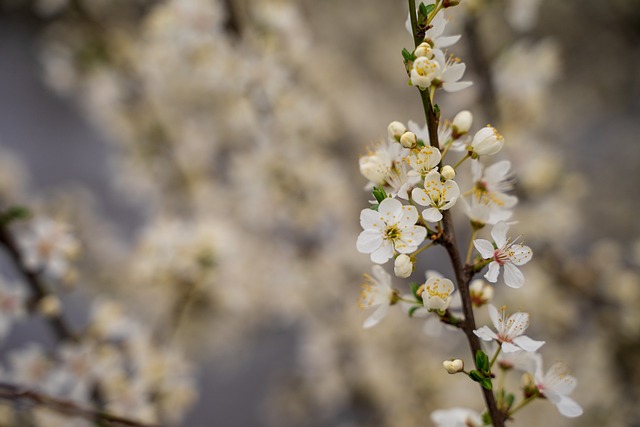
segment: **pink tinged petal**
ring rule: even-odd
[[[583,410],[581,406],[571,398],[567,396],[560,396],[560,401],[556,405],[557,408],[562,415],[570,418],[577,417],[583,414]]]
[[[381,232],[374,230],[363,230],[358,237],[356,244],[358,252],[363,253],[371,253],[378,249],[383,243],[383,238]]]
[[[363,328],[370,328],[374,326],[380,322],[387,314],[389,310],[389,304],[382,304],[367,318],[363,324]]]
[[[371,253],[370,257],[372,262],[379,264],[383,264],[393,257],[393,245],[388,241],[383,241],[382,245],[377,249]]]
[[[443,217],[441,213],[438,209],[434,208],[428,208],[422,212],[422,215],[425,220],[429,222],[436,222],[440,221]]]
[[[495,249],[491,242],[484,239],[476,239],[473,243],[475,247],[481,255],[483,259],[488,259],[493,258]]]
[[[511,343],[507,342],[503,342],[502,345],[502,351],[506,353],[511,353],[521,351],[521,348]]]
[[[437,41],[437,46],[440,48],[448,47],[458,42],[461,37],[461,35],[454,35],[456,36],[451,36],[439,37]]]
[[[419,215],[417,209],[413,206],[403,206],[403,215],[398,224],[401,227],[409,227],[414,225],[418,221]]]
[[[443,89],[447,92],[457,92],[467,88],[473,85],[474,84],[470,81],[463,81],[459,82],[444,82],[443,85]]]
[[[362,209],[360,216],[360,223],[363,229],[380,229],[380,230],[384,229],[385,225],[384,221],[382,217],[378,212],[371,209]]]
[[[537,341],[532,339],[527,336],[522,335],[513,339],[512,342],[523,350],[530,352],[534,352],[536,351],[545,344],[545,341]]]
[[[381,202],[379,206],[378,211],[388,224],[386,225],[390,225],[397,224],[401,220],[403,213],[403,206],[401,202],[395,199],[387,198]]]
[[[523,286],[525,282],[524,276],[520,270],[513,264],[508,263],[504,265],[504,280],[506,285],[512,288],[519,288]]]
[[[467,66],[463,63],[458,63],[452,65],[445,70],[442,74],[441,79],[445,82],[456,82],[461,79]]]
[[[499,273],[500,265],[496,262],[494,261],[489,264],[489,266],[488,270],[484,277],[490,282],[492,283],[496,283]]]
[[[490,341],[499,339],[498,338],[498,337],[490,328],[486,326],[482,326],[482,327],[478,329],[473,331],[476,336],[485,341]]]
[[[430,199],[424,190],[420,188],[414,188],[412,191],[411,197],[413,201],[419,205],[424,206],[429,206],[430,204]]]
[[[503,248],[507,241],[507,234],[509,227],[508,223],[503,222],[499,222],[492,228],[491,235],[498,248]]]
[[[518,266],[523,265],[530,261],[532,257],[532,250],[527,246],[517,245],[517,244],[510,247],[512,254],[510,254],[509,259],[513,264]]]

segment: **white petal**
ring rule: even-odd
[[[398,224],[401,227],[406,227],[413,226],[418,221],[419,215],[417,209],[413,206],[403,206],[403,215]]]
[[[382,304],[364,321],[363,326],[365,328],[369,328],[374,326],[382,320],[387,314],[389,310],[389,304]]]
[[[379,284],[390,290],[391,290],[391,278],[390,274],[386,272],[384,268],[379,265],[374,265],[372,268],[373,277],[377,280]]]
[[[380,247],[371,253],[370,257],[371,261],[377,264],[383,264],[393,257],[393,246],[390,242],[385,240]]]
[[[515,338],[511,341],[522,349],[529,352],[533,352],[538,350],[546,341],[537,341],[532,339],[527,336],[522,335]]]
[[[477,239],[473,241],[475,247],[481,255],[483,259],[488,259],[493,258],[495,249],[491,242],[484,239]]]
[[[417,250],[417,246],[421,244],[424,240],[428,231],[424,227],[418,226],[412,226],[402,231],[402,234],[400,238],[401,246],[396,241],[396,250],[401,253],[410,253]],[[406,249],[401,247],[406,246]]]
[[[487,309],[488,307],[488,312],[493,325],[498,331],[501,327],[500,318],[500,315],[497,309],[494,305],[490,304],[488,304]]]
[[[447,92],[457,92],[461,90],[465,89],[469,87],[473,84],[471,81],[461,81],[459,82],[444,82],[443,85],[443,89]]]
[[[420,188],[414,188],[411,194],[411,197],[413,201],[419,205],[424,206],[429,206],[430,204],[430,199],[424,190]]]
[[[503,342],[502,345],[502,351],[506,353],[511,353],[521,351],[521,349],[515,345],[511,343],[507,342]]]
[[[523,286],[525,282],[524,276],[520,270],[513,264],[508,263],[504,265],[504,279],[506,285],[512,288],[519,288]]]
[[[499,339],[498,338],[498,337],[490,328],[486,326],[482,326],[482,327],[478,329],[473,331],[476,336],[485,341],[490,341]]]
[[[515,244],[510,248],[512,253],[509,257],[510,261],[515,265],[519,266],[525,264],[531,260],[532,256],[532,250],[528,246],[524,246]]]
[[[426,320],[423,326],[422,330],[425,335],[432,337],[439,337],[442,333],[444,329],[442,322],[440,322],[439,318],[435,316],[429,316]]]
[[[363,229],[367,230],[368,229],[383,229],[385,225],[382,217],[378,212],[371,209],[362,209],[360,216],[360,223]]]
[[[387,198],[381,202],[378,208],[379,214],[384,218],[388,225],[392,225],[398,223],[402,217],[403,213],[403,206],[401,202],[395,199]]]
[[[357,249],[360,253],[371,253],[377,249],[382,245],[383,240],[382,235],[379,231],[375,230],[365,230],[360,233],[357,239],[356,245]]]
[[[499,222],[492,228],[491,235],[498,248],[503,248],[506,243],[507,239],[507,233],[510,226],[505,222]]]
[[[485,169],[484,174],[485,178],[489,183],[494,184],[498,183],[506,179],[509,175],[509,171],[511,167],[510,161],[504,160],[495,163]]]
[[[467,66],[463,63],[458,63],[450,66],[442,73],[441,79],[445,82],[456,82],[461,79]]]
[[[490,282],[492,283],[496,283],[499,273],[500,265],[496,262],[494,261],[489,264],[489,266],[488,270],[484,277]]]
[[[453,35],[455,36],[451,36],[439,37],[437,40],[437,47],[440,48],[448,47],[458,42],[461,37],[461,35]]]
[[[579,416],[583,414],[583,410],[579,404],[574,401],[574,400],[567,396],[560,396],[560,401],[556,405],[560,413],[565,416],[571,418]]]
[[[428,208],[422,212],[422,215],[425,220],[429,222],[436,222],[440,221],[443,217],[441,213],[438,209],[434,208]]]

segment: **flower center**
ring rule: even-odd
[[[394,241],[400,238],[401,234],[401,233],[397,226],[393,225],[387,227],[384,233],[384,239],[387,240]]]

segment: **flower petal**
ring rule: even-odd
[[[532,250],[527,246],[513,244],[510,249],[509,259],[514,265],[519,266],[525,264],[531,260],[532,256]]]
[[[485,341],[490,341],[499,339],[498,338],[498,337],[490,328],[486,326],[482,326],[482,327],[478,329],[473,331],[473,333],[481,339]]]
[[[496,283],[499,273],[500,265],[496,262],[494,261],[489,264],[489,266],[488,270],[484,277],[490,282],[492,283]]]
[[[477,239],[473,241],[475,247],[481,255],[483,259],[488,259],[493,258],[495,249],[492,243],[484,239]]]
[[[377,264],[383,264],[393,257],[393,246],[388,240],[383,240],[381,246],[377,249],[371,253],[370,257],[371,261]]]
[[[456,43],[458,42],[461,37],[461,35],[453,35],[455,36],[451,36],[439,37],[437,40],[437,47],[439,48],[443,48],[451,46]]]
[[[513,339],[512,342],[518,346],[523,350],[529,352],[533,352],[538,350],[541,346],[545,344],[545,341],[537,341],[532,339],[525,335],[521,335]]]
[[[523,286],[525,282],[524,276],[520,270],[513,264],[508,263],[504,265],[504,279],[506,285],[512,288],[519,288]]]
[[[499,312],[495,306],[491,304],[487,305],[489,315],[493,325],[498,331],[500,327],[501,328],[500,316]]]
[[[413,206],[402,206],[403,215],[398,224],[401,227],[405,227],[413,226],[418,221],[419,215],[417,209]]]
[[[412,191],[411,196],[412,200],[419,205],[424,206],[429,206],[431,202],[429,197],[425,191],[423,189],[419,188],[414,188]]]
[[[503,342],[502,345],[502,351],[506,353],[511,353],[521,351],[521,348],[511,343],[507,342]]]
[[[356,245],[357,249],[360,253],[372,253],[382,245],[383,240],[381,232],[374,230],[365,230],[360,233],[357,239]]]
[[[491,235],[498,248],[503,248],[507,241],[507,233],[510,226],[505,222],[499,222],[492,228]]]
[[[469,81],[462,81],[460,82],[444,82],[443,85],[443,89],[447,92],[457,92],[472,86],[473,82]]]
[[[389,310],[389,304],[382,304],[363,322],[363,328],[370,328],[374,326],[380,322],[387,314]]]
[[[401,202],[395,199],[387,198],[381,202],[379,206],[378,211],[384,219],[388,225],[393,225],[398,223],[402,217],[403,213],[403,206]]]
[[[579,416],[583,414],[583,410],[581,406],[571,398],[567,396],[560,396],[560,401],[556,405],[560,413],[565,416],[571,418]]]
[[[434,208],[428,208],[422,212],[422,215],[425,220],[429,222],[436,222],[440,221],[443,217],[441,213],[438,209]]]
[[[384,220],[378,212],[371,209],[362,209],[360,216],[360,223],[363,229],[367,230],[368,229],[383,229],[385,225]]]

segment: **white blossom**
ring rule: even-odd
[[[511,163],[506,160],[495,163],[485,168],[481,162],[473,160],[471,164],[472,178],[474,182],[473,194],[474,198],[484,204],[492,204],[501,209],[509,209],[515,206],[518,200],[515,196],[509,195],[504,193],[513,189],[512,173],[510,171]]]
[[[411,195],[412,199],[418,204],[422,206],[429,206],[422,213],[423,218],[430,222],[436,222],[442,219],[442,210],[446,210],[452,207],[455,203],[460,193],[459,188],[454,180],[448,180],[442,183],[440,175],[437,171],[433,171],[426,175],[424,185],[424,189],[420,188],[414,188]]]
[[[500,311],[490,303],[488,309],[491,320],[497,332],[492,331],[489,327],[484,326],[474,331],[474,334],[485,341],[491,341],[495,340],[501,343],[502,350],[507,353],[523,350],[531,352],[538,350],[545,342],[533,340],[527,336],[523,335],[529,325],[529,313],[518,312],[508,316],[504,306]]]
[[[404,254],[399,254],[396,258],[394,262],[394,272],[396,276],[402,278],[406,278],[410,276],[413,271],[413,267],[414,267],[413,263],[411,259],[408,255]]]
[[[363,324],[363,328],[369,328],[374,326],[382,320],[388,312],[389,308],[396,301],[396,295],[391,286],[391,276],[379,265],[372,266],[372,276],[364,274],[366,282],[362,285],[359,301],[360,308],[376,307],[375,311],[367,318]]]
[[[487,224],[494,225],[499,222],[508,220],[513,215],[513,211],[498,208],[495,204],[487,203],[486,199],[480,201],[476,198],[472,196],[470,203],[464,198],[460,198],[465,213],[471,222],[479,226],[483,226]]]
[[[414,206],[403,206],[401,202],[395,199],[387,198],[380,203],[377,211],[370,209],[361,210],[360,222],[363,229],[357,240],[357,248],[359,252],[371,254],[372,262],[382,264],[392,258],[395,252],[407,254],[415,251],[425,238],[427,232],[424,227],[415,225],[418,219],[418,212]]]
[[[436,427],[480,427],[484,425],[480,414],[473,410],[459,407],[455,407],[444,410],[437,410],[431,413],[431,420],[435,423]]]
[[[442,72],[440,63],[422,55],[414,60],[410,75],[411,84],[418,87],[423,90],[431,86],[432,82],[437,78],[441,78]]]
[[[437,167],[441,160],[441,152],[437,148],[430,146],[424,146],[418,152],[413,152],[407,157],[407,161],[412,170],[408,172],[408,176],[420,176],[421,178],[427,175]]]
[[[452,294],[455,290],[455,288],[452,281],[448,279],[440,277],[433,276],[428,278],[423,287],[422,297],[424,306],[429,310],[438,311],[443,311],[447,309],[451,303],[452,299]]]
[[[397,142],[390,142],[381,146],[374,152],[360,158],[359,162],[361,174],[370,181],[368,188],[375,186],[383,186],[392,197],[399,197],[405,200],[409,198],[408,190],[414,186],[421,178],[408,176],[408,165],[404,160],[410,151]]]
[[[500,151],[504,143],[504,138],[498,133],[496,129],[491,126],[487,126],[477,131],[473,138],[468,150],[478,156],[489,155],[493,155]]]
[[[445,48],[453,45],[460,39],[461,35],[443,36],[446,28],[447,20],[442,12],[440,12],[432,19],[430,28],[426,31],[424,41],[430,41],[434,48]],[[413,35],[410,17],[408,16],[405,22],[405,27],[409,34]],[[432,4],[434,3],[425,3],[425,5]]]
[[[567,367],[560,363],[556,363],[545,373],[543,373],[543,367],[542,358],[539,354],[536,360],[536,367],[534,377],[539,392],[548,400],[555,405],[561,414],[567,417],[576,417],[582,415],[583,411],[580,405],[567,395],[572,393],[578,383],[575,378],[569,374]]]
[[[466,69],[466,65],[453,56],[446,58],[444,52],[439,49],[433,49],[434,56],[433,60],[438,64],[437,71],[438,75],[434,77],[435,83],[438,87],[442,86],[443,89],[448,92],[456,92],[464,89],[472,85],[472,82],[468,81],[459,81],[462,77]]]
[[[477,239],[473,242],[475,247],[479,252],[483,259],[493,259],[489,264],[488,272],[484,276],[489,282],[496,283],[499,273],[500,267],[504,267],[504,279],[507,286],[514,288],[519,288],[524,284],[525,280],[524,275],[517,267],[525,264],[532,258],[532,250],[527,246],[521,245],[507,239],[507,233],[510,226],[504,222],[499,222],[492,228],[491,235],[495,243],[494,244],[484,239]]]

